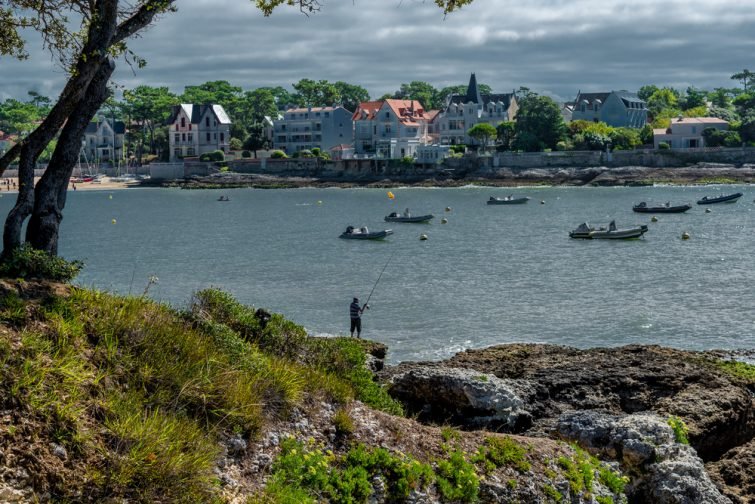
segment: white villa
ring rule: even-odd
[[[113,126],[112,120],[103,116],[99,116],[96,120],[88,124],[85,130],[82,146],[82,154],[84,154],[89,162],[116,162],[125,158],[124,148],[125,124],[121,121],[115,121]]]
[[[279,149],[290,155],[304,149],[309,150],[317,147],[326,152],[339,145],[351,143],[353,134],[352,113],[341,106],[294,108],[285,111],[282,118],[274,121],[272,136],[274,149]]]
[[[195,157],[207,152],[218,150],[228,153],[229,149],[231,121],[222,106],[207,104],[203,105],[189,104],[174,105],[169,121],[170,162],[174,162],[186,157]]]
[[[488,123],[495,127],[501,122],[514,120],[518,109],[515,93],[495,94],[481,94],[478,88],[475,74],[472,72],[466,94],[457,94],[451,95],[445,109],[440,115],[438,122],[438,133],[441,144],[473,144],[477,142],[467,135],[467,131],[475,125],[481,123]]]
[[[729,130],[729,123],[723,119],[712,117],[702,117],[688,118],[680,117],[672,120],[668,129],[654,129],[654,148],[658,149],[661,142],[668,144],[672,148],[684,149],[705,147],[705,139],[702,134],[705,129],[712,128],[720,130]]]
[[[390,158],[416,157],[417,146],[431,143],[430,130],[430,124],[437,115],[437,111],[425,111],[421,103],[416,100],[386,99],[387,100],[365,102],[361,103],[353,115],[354,125],[354,137],[355,151],[358,156],[372,156]]]

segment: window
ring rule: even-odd
[[[174,137],[174,141],[177,142],[181,141],[180,140],[180,135],[179,133],[175,133]]]
[[[221,131],[220,138],[221,143],[225,142],[224,141],[224,133],[222,132]]]
[[[180,148],[175,148],[174,151],[174,157],[179,158],[182,156],[182,152]]]
[[[195,156],[193,147],[189,147],[187,150],[187,156]]]
[[[192,125],[190,122],[188,126],[189,131],[193,130],[192,129]]]
[[[193,135],[194,134],[190,133],[188,135],[188,141],[191,142],[193,141]]]
[[[182,117],[181,120],[181,127],[184,128],[185,126],[185,117]]]
[[[390,116],[389,112],[386,112],[385,115],[386,119],[390,118]]]
[[[210,125],[210,121],[209,117],[206,117],[206,122],[205,120],[206,127],[209,127]]]
[[[208,133],[206,133],[206,141],[209,142],[211,141],[211,135],[208,131]]]
[[[182,136],[182,141],[186,141],[186,133],[183,133]]]
[[[329,112],[324,112],[324,117],[327,118],[329,117]]]
[[[214,140],[217,140],[217,133],[214,133]]]

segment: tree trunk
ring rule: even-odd
[[[45,146],[34,143],[27,143],[20,150],[18,173],[19,191],[16,203],[7,216],[4,227],[3,238],[3,247],[2,258],[8,257],[12,251],[20,247],[23,223],[32,212],[34,204],[34,170],[37,159]]]
[[[78,159],[82,139],[85,129],[109,94],[107,83],[115,68],[113,60],[108,60],[103,63],[86,90],[86,98],[82,100],[68,119],[59,139],[49,165],[55,168],[46,170],[35,190],[33,212],[27,228],[26,240],[33,248],[45,251],[53,255],[57,255],[59,227],[63,217],[62,212],[65,205],[67,188],[74,167]]]

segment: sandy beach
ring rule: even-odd
[[[114,181],[109,177],[104,177],[95,182],[83,182],[69,183],[68,190],[71,191],[89,191],[93,190],[98,191],[108,191],[126,189],[130,187],[138,187],[141,181],[137,180],[127,182],[119,181]],[[4,184],[7,179],[17,184],[17,180],[14,178],[11,179],[3,178],[0,187],[0,194],[10,194],[18,192],[17,187],[12,185],[9,187]],[[39,181],[40,177],[35,177],[35,184]]]

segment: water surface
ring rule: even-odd
[[[69,193],[60,246],[62,256],[86,260],[80,283],[117,292],[142,294],[151,274],[160,279],[148,292],[150,296],[184,307],[193,291],[213,285],[229,291],[243,302],[281,312],[315,334],[345,334],[348,330],[348,305],[355,294],[364,301],[389,257],[388,265],[363,320],[363,336],[389,344],[391,361],[444,358],[459,350],[507,342],[543,342],[585,347],[651,343],[691,349],[755,348],[755,216],[754,189],[748,186],[710,187],[594,188],[520,188],[392,189],[397,199],[389,201],[384,190],[361,189],[225,190],[136,189]],[[703,195],[742,191],[746,195],[736,204],[711,206],[711,214],[698,205],[685,214],[659,215],[658,223],[650,223],[650,216],[631,212],[634,202],[693,202]],[[570,240],[567,233],[581,222],[607,223],[613,218],[620,228],[645,222],[651,228],[642,240],[623,242]],[[337,239],[348,224],[376,229],[391,227],[396,233],[384,242],[362,242]],[[429,225],[382,223],[382,216],[409,206],[414,213],[435,213],[436,219]],[[486,206],[488,196],[529,195],[533,200],[522,206]],[[14,199],[8,193],[0,201],[0,212],[5,216]],[[231,202],[216,202],[220,194],[229,194]],[[687,242],[679,238],[684,230],[692,236]],[[419,233],[427,233],[429,240],[419,241]]]

